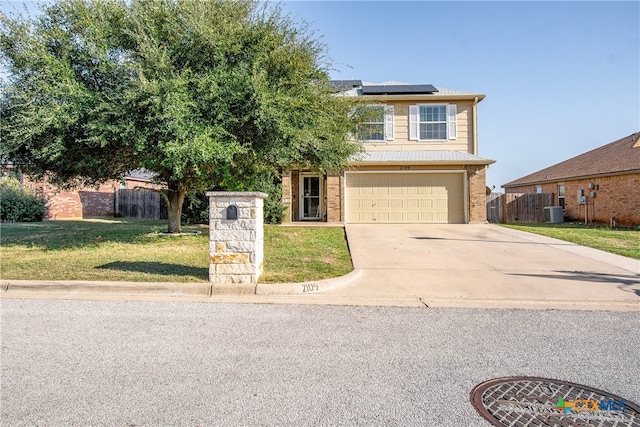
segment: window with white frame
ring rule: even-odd
[[[420,105],[412,105],[409,107],[410,125],[410,139],[422,141],[443,141],[457,138],[457,106],[454,104],[422,104]]]
[[[443,140],[447,139],[447,124],[446,107],[443,105],[438,105],[434,106],[420,106],[419,111],[419,139],[424,140]]]
[[[365,123],[361,124],[358,128],[358,139],[367,142],[382,142],[393,139],[393,106],[375,105],[367,106],[367,108],[374,112],[373,117],[369,118]]]

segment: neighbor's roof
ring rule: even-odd
[[[446,164],[482,164],[486,165],[494,163],[495,160],[486,159],[466,152],[446,150],[431,150],[427,151],[372,151],[363,153],[351,163],[356,164],[373,164],[396,163],[415,163]]]
[[[582,154],[503,185],[504,188],[583,178],[624,173],[640,172],[640,131],[618,140]]]
[[[330,85],[338,91],[348,92],[351,95],[387,96],[410,95],[454,96],[477,97],[484,98],[484,95],[479,93],[445,88],[439,88],[429,84],[415,84],[395,81],[391,81],[380,83],[376,83],[359,80],[331,80]]]
[[[154,179],[156,175],[153,173],[144,169],[138,169],[131,171],[122,178],[128,179],[146,181],[150,181]]]

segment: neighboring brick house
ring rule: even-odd
[[[359,139],[363,141],[365,152],[361,159],[350,163],[346,170],[330,172],[323,175],[304,170],[290,170],[283,173],[283,204],[289,209],[284,222],[317,221],[336,223],[471,223],[486,222],[486,168],[496,161],[478,157],[477,104],[484,98],[483,94],[437,88],[431,85],[413,85],[401,83],[369,84],[356,80],[331,82],[344,94],[370,99],[371,108],[379,110],[378,118],[371,120],[360,129]]]
[[[138,187],[150,187],[150,175],[136,171],[125,177],[120,181],[110,181],[95,187],[88,187],[71,190],[64,190],[57,186],[50,184],[47,180],[39,181],[32,181],[26,176],[21,177],[23,185],[27,188],[32,189],[35,193],[43,196],[47,206],[47,214],[45,218],[50,220],[87,218],[96,217],[114,217],[115,194],[116,190],[125,188],[132,189]]]
[[[640,226],[640,131],[618,140],[503,185],[506,193],[554,193],[557,206],[563,206],[565,219],[573,221],[584,221],[586,211],[590,222],[609,224],[614,216],[618,226]],[[587,198],[579,201],[579,193]]]

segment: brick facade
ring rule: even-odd
[[[292,196],[291,201],[291,221],[300,221],[299,208],[299,183],[300,175],[298,171],[293,171],[291,174],[291,192]]]
[[[96,187],[87,187],[71,190],[65,190],[48,182],[47,180],[35,182],[24,176],[23,181],[24,186],[39,195],[43,196],[46,202],[47,212],[45,219],[53,220],[66,219],[78,219],[96,217],[114,217],[115,192],[121,188],[133,189],[140,186],[147,187],[153,187],[148,182],[139,180],[126,178],[123,182],[109,181]]]
[[[25,177],[23,181],[24,186],[38,194],[43,196],[46,202],[47,212],[45,219],[55,220],[60,219],[78,219],[90,217],[114,217],[114,193],[116,189],[120,187],[119,183],[112,181],[93,188],[87,187],[81,189],[71,190],[64,190],[46,181],[34,182]]]
[[[282,191],[282,195],[281,204],[285,207],[285,211],[283,215],[283,223],[290,223],[292,220],[292,171],[286,171],[282,173],[281,181]]]
[[[584,194],[589,197],[588,213],[589,217],[587,221],[602,224],[610,224],[611,218],[615,216],[617,226],[640,226],[640,173],[634,173],[609,176],[605,176],[539,184],[543,193],[554,193],[556,203],[558,203],[558,184],[565,184],[565,205],[564,214],[565,220],[581,222],[585,221],[585,205],[578,205],[577,194],[578,190],[584,190]],[[527,186],[505,188],[507,193],[534,193],[536,185],[525,185]],[[589,189],[590,182],[595,185],[597,189]],[[590,197],[592,191],[595,191],[595,198]]]
[[[326,198],[327,222],[342,222],[343,218],[341,205],[342,203],[342,174],[328,173],[326,177]]]
[[[483,223],[487,222],[486,209],[486,166],[466,166],[468,185],[468,197],[469,223]]]

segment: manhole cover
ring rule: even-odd
[[[563,426],[640,427],[640,406],[618,396],[582,385],[556,380],[533,377],[510,377],[490,380],[475,387],[470,394],[471,403],[480,414],[495,426],[512,426],[516,427],[533,426]]]

